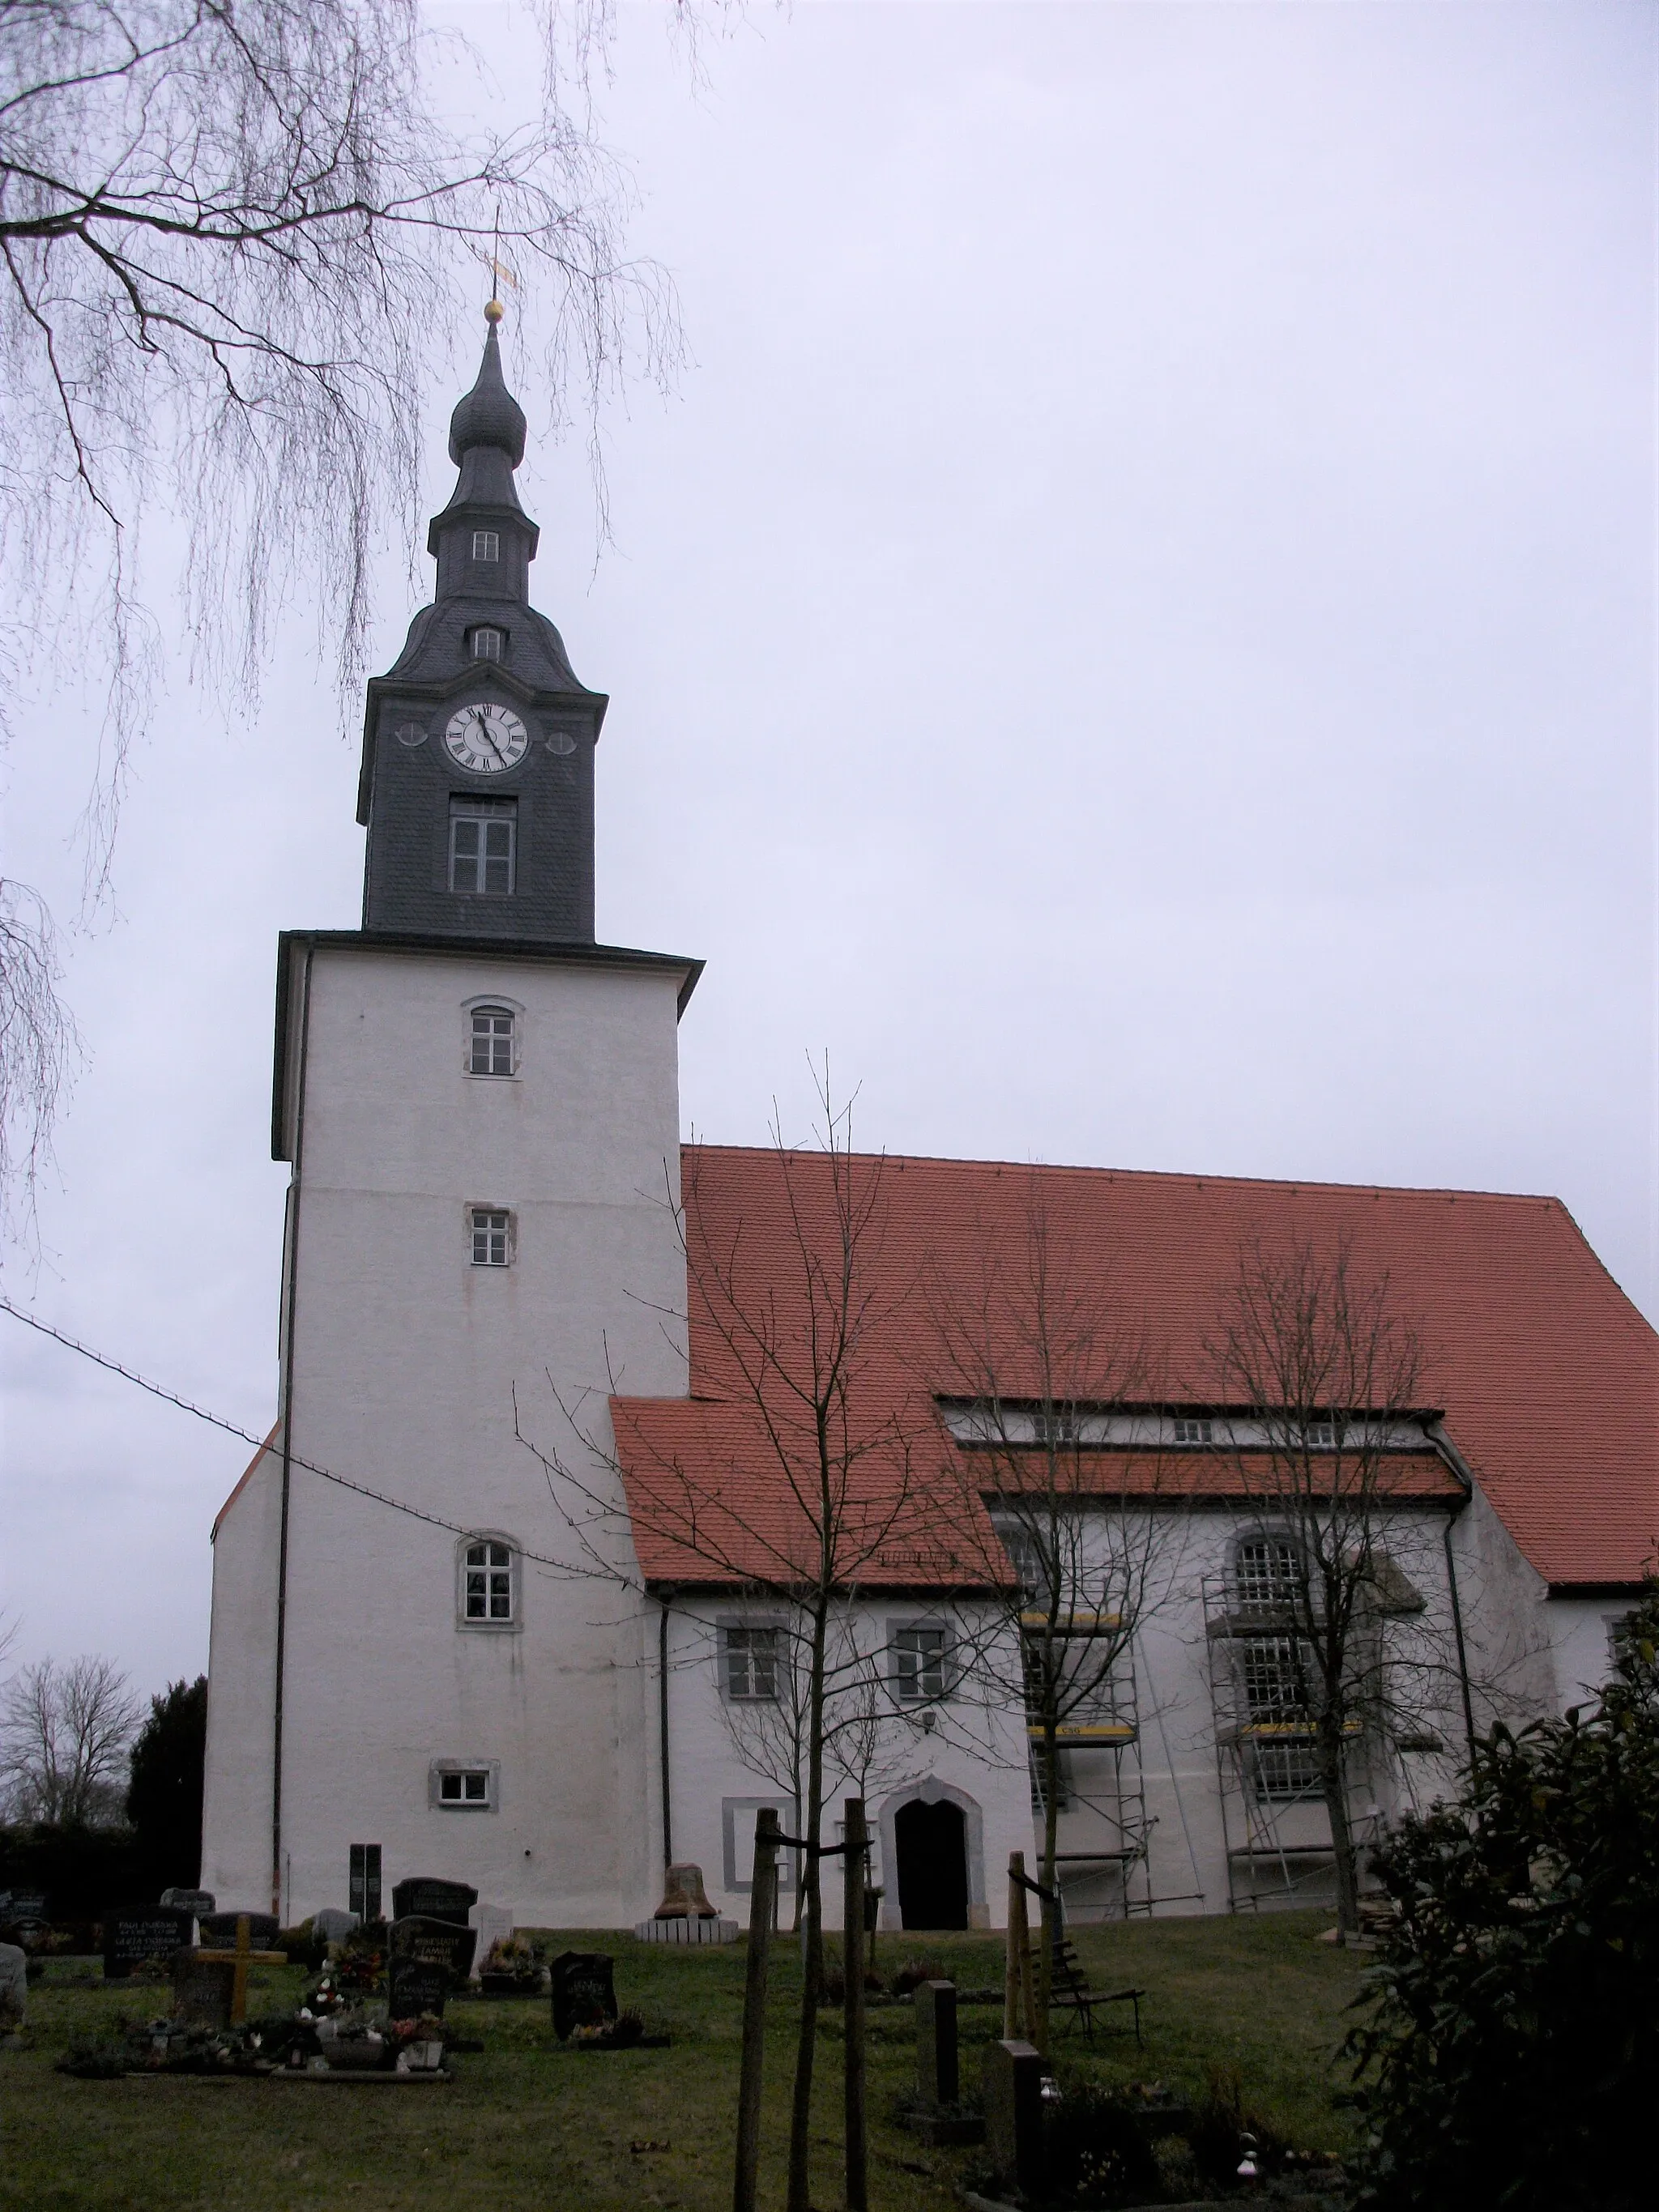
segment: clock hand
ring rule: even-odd
[[[508,764],[505,756],[490,732],[485,716],[481,712],[476,716],[481,734],[504,769]]]

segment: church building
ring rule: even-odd
[[[1036,1850],[1048,1789],[1058,1802],[1060,1883],[1073,1917],[1329,1900],[1333,1852],[1280,1601],[1297,1570],[1296,1509],[1269,1495],[1286,1409],[1240,1397],[1215,1346],[1243,1252],[1332,1251],[1394,1297],[1421,1341],[1413,1391],[1368,1411],[1378,1486],[1373,1664],[1427,1686],[1355,1736],[1350,1820],[1359,1842],[1449,1785],[1472,1725],[1577,1703],[1600,1680],[1659,1533],[1659,1343],[1555,1199],[681,1145],[677,1036],[702,972],[697,957],[594,941],[594,764],[608,700],[577,679],[559,631],[529,601],[538,533],[514,489],[526,421],[503,380],[494,301],[481,369],[451,418],[454,493],[428,531],[437,584],[392,669],[368,684],[358,814],[368,835],[361,929],[285,932],[277,955],[272,1149],[291,1169],[282,1266],[278,1423],[216,1521],[203,1881],[223,1902],[298,1920],[328,1905],[374,1913],[408,1875],[460,1880],[526,1926],[623,1928],[652,1915],[670,1862],[696,1861],[720,1913],[744,1917],[756,1811],[769,1804],[799,1833],[798,1632],[809,1530],[775,1408],[719,1306],[799,1318],[803,1272],[838,1264],[837,1173],[871,1194],[859,1379],[842,1461],[863,1529],[836,1596],[837,1688],[825,1827],[850,1793],[867,1801],[886,1926],[1000,1926],[1010,1851]],[[1135,1614],[1073,1607],[1060,1632],[1109,1640],[1112,1663],[1066,1718],[1051,1778],[1032,1767],[1008,1468],[1065,1467],[1081,1558],[1140,1560]],[[961,1321],[990,1254],[1017,1250],[1039,1221],[1071,1273],[1133,1322],[1134,1386],[1059,1391],[1030,1334],[1001,1325],[966,1358]],[[1301,1408],[1297,1450],[1341,1462],[1342,1419]]]

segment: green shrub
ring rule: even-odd
[[[1377,1873],[1399,1909],[1359,2001],[1370,2015],[1350,2039],[1369,2128],[1359,2163],[1363,2203],[1382,2212],[1438,2212],[1450,2203],[1498,2207],[1509,2212],[1628,2212],[1651,2201],[1652,2092],[1659,2064],[1659,1589],[1650,1588],[1631,1622],[1600,1706],[1513,1733],[1499,1727],[1478,1748],[1467,1790],[1456,1805],[1407,1823],[1376,1856]]]

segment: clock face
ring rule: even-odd
[[[445,738],[447,750],[459,765],[477,774],[496,774],[515,766],[526,752],[529,740],[526,725],[514,711],[500,704],[480,702],[462,708],[448,720]]]

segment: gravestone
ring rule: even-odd
[[[45,1893],[14,1891],[4,1899],[0,1918],[9,1923],[22,1925],[46,1922],[46,1897]]]
[[[187,1911],[198,1917],[213,1914],[216,1909],[215,1894],[204,1890],[182,1887],[168,1887],[162,1892],[160,1901],[162,1905]]]
[[[443,1962],[433,1963],[408,1954],[390,1959],[387,1970],[388,2017],[394,2020],[416,2019],[427,2013],[441,2018],[451,1984],[450,1970]]]
[[[186,1911],[157,1905],[106,1913],[104,1923],[104,1969],[106,1978],[128,1978],[135,1966],[155,1958],[168,1960],[191,1942],[195,1916]]]
[[[340,1908],[321,1908],[313,1917],[313,1932],[318,1938],[327,1942],[341,1942],[361,1924],[360,1916],[355,1912]]]
[[[456,1986],[469,1978],[477,1942],[477,1930],[465,1925],[422,1916],[410,1916],[393,1922],[390,1933],[390,1955],[392,1960],[407,1959],[443,1968]]]
[[[956,1984],[949,1979],[932,1979],[919,1984],[915,1993],[917,2094],[927,2104],[954,2105],[959,2098],[959,2075]]]
[[[275,1948],[280,1930],[278,1917],[267,1913],[211,1912],[200,1917],[201,1948],[212,1949],[236,1948],[239,1919],[246,1917],[249,1924],[249,1943],[253,1951]]]
[[[1045,2182],[1042,2087],[1045,2062],[1031,2044],[1018,2040],[1000,2040],[988,2045],[984,2054],[982,2079],[987,2145],[1000,2184],[1014,2185],[1029,2197],[1040,2198]]]
[[[466,1923],[470,1911],[479,1898],[476,1887],[439,1878],[410,1876],[396,1885],[392,1892],[392,1917],[394,1921],[417,1917]]]
[[[216,2030],[228,2027],[232,2022],[236,1968],[230,1962],[203,1960],[194,1949],[185,1948],[174,1954],[173,1963],[173,2016],[185,2025]]]
[[[481,1902],[471,1909],[470,1918],[478,1937],[473,1970],[475,1976],[480,1972],[494,1945],[512,1937],[514,1924],[513,1913],[505,1907]]]
[[[609,1954],[568,1952],[557,1955],[551,1966],[553,2024],[559,2040],[566,2040],[574,2028],[605,2026],[617,2021],[618,2011],[613,1984],[614,1960]]]
[[[18,1946],[0,1943],[0,2036],[22,2028],[26,2021],[27,1987],[26,1953]]]

